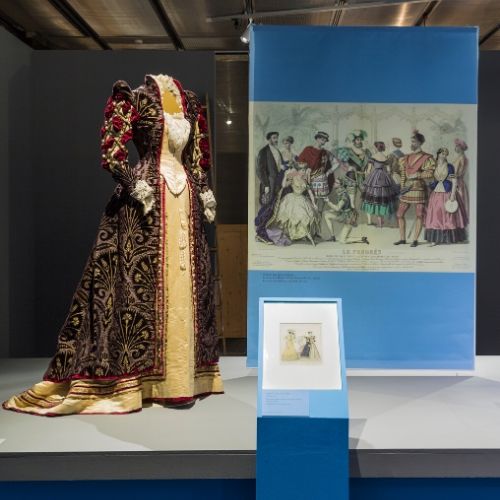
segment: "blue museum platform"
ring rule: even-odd
[[[59,418],[47,418],[0,411],[0,496],[26,498],[71,494],[73,498],[114,498],[112,492],[121,498],[137,498],[160,491],[171,498],[255,498],[256,392],[257,380],[255,370],[246,368],[244,358],[226,357],[220,361],[226,393],[200,401],[191,410],[175,410],[154,406],[134,414],[119,416],[70,416]],[[352,500],[377,499],[449,498],[460,499],[474,496],[475,500],[500,498],[500,357],[478,357],[474,374],[458,374],[414,376],[398,373],[392,376],[357,373],[348,377],[350,405],[350,467]],[[39,380],[47,364],[47,359],[0,359],[0,400],[21,391]],[[291,477],[300,480],[300,470]]]

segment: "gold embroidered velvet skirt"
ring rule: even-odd
[[[59,416],[71,414],[124,414],[141,410],[144,402],[160,403],[175,406],[190,404],[198,397],[224,392],[218,365],[195,367],[195,346],[192,279],[191,268],[189,222],[190,192],[187,185],[179,195],[173,195],[165,185],[163,202],[165,208],[164,269],[165,325],[164,340],[164,377],[160,379],[131,377],[114,380],[89,380],[85,379],[61,382],[42,381],[23,393],[14,396],[4,403],[4,409],[46,416]]]

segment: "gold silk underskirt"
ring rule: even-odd
[[[179,195],[172,194],[165,184],[164,194],[165,220],[165,238],[164,291],[165,315],[164,348],[165,378],[158,380],[143,380],[139,377],[129,377],[116,380],[91,380],[85,379],[61,382],[42,381],[20,394],[12,397],[3,404],[4,408],[21,412],[49,416],[59,416],[71,414],[121,414],[140,411],[144,401],[168,404],[177,406],[192,403],[196,398],[204,395],[222,393],[223,387],[218,365],[208,366],[196,368],[194,360],[194,326],[191,265],[189,247],[190,240],[189,229],[190,194],[187,185]]]

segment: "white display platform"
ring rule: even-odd
[[[41,417],[0,410],[0,480],[125,479],[224,478],[255,478],[256,408],[256,370],[245,368],[245,358],[227,357],[220,360],[226,393],[204,399],[188,410],[175,410],[154,406],[131,415]],[[478,357],[475,376],[377,377],[349,376],[351,477],[500,477],[500,357]],[[47,359],[0,359],[0,400],[21,391],[39,380],[48,363]]]

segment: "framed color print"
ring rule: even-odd
[[[339,327],[338,302],[294,302],[287,301],[283,302],[263,302],[263,322],[262,339],[263,343],[262,390],[338,390],[342,388],[339,337]]]

